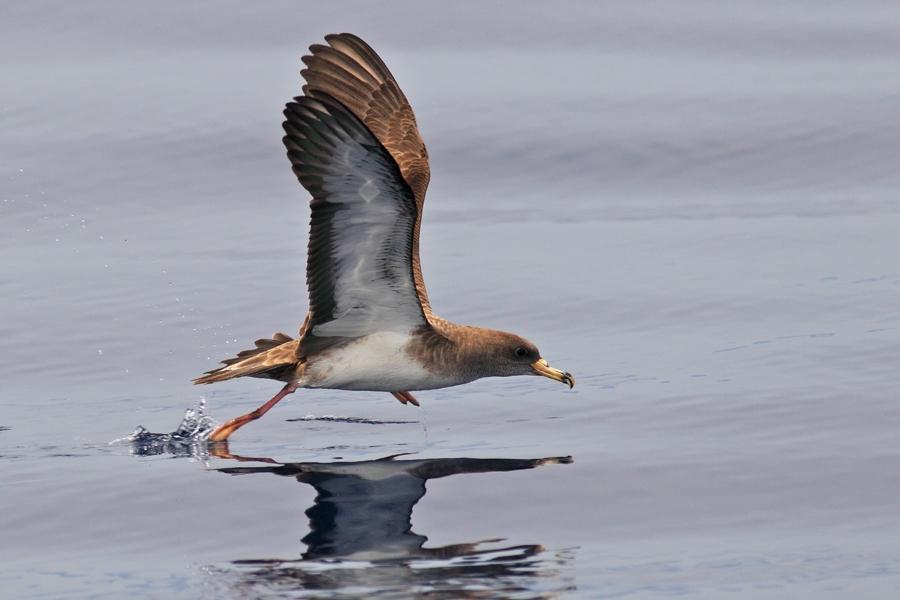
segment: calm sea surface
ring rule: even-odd
[[[6,2],[0,9],[0,593],[3,598],[656,598],[898,598],[900,590],[900,9],[894,2],[634,2],[614,7],[587,3],[420,3],[182,2]],[[137,427],[171,434],[192,406],[221,422],[258,406],[279,389],[275,382],[241,379],[198,389],[189,381],[264,335],[296,332],[304,317],[308,198],[290,171],[280,139],[283,104],[301,91],[300,59],[308,46],[339,30],[357,33],[381,54],[409,96],[431,156],[433,176],[423,224],[422,263],[434,310],[449,320],[518,332],[537,343],[551,364],[575,374],[575,390],[537,378],[496,379],[419,394],[422,409],[400,405],[387,394],[300,390],[215,453],[189,439],[131,435]]]

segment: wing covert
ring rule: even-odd
[[[308,82],[303,88],[304,95],[316,98],[318,93],[324,93],[336,100],[357,116],[390,153],[399,166],[402,175],[412,190],[420,209],[430,180],[430,170],[427,151],[418,130],[414,113],[408,101],[388,68],[371,47],[355,35],[344,33],[326,35],[327,46],[315,44],[309,47],[312,54],[301,58],[308,67],[300,72]]]

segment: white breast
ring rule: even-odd
[[[408,335],[391,332],[378,332],[364,337],[349,344],[317,353],[310,358],[304,373],[303,386],[310,388],[380,391],[410,391],[445,387],[461,383],[433,373],[411,358],[403,349],[410,339]]]

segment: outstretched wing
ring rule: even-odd
[[[381,331],[404,333],[427,323],[413,277],[414,230],[419,218],[418,207],[413,193],[392,156],[361,121],[339,102],[323,92],[317,92],[315,97],[299,97],[287,105],[284,142],[295,174],[313,197],[307,269],[310,309],[308,325],[300,341],[299,354],[307,354],[331,345]]]
[[[313,55],[301,58],[307,66],[300,74],[309,82],[302,88],[305,95],[315,98],[319,92],[323,92],[338,101],[359,118],[390,153],[399,166],[402,175],[412,190],[419,206],[423,203],[430,176],[427,151],[418,131],[415,117],[412,108],[387,67],[374,51],[361,39],[350,33],[326,35],[329,46],[314,45],[309,48]]]
[[[302,58],[307,67],[300,74],[309,82],[303,88],[304,94],[312,98],[329,97],[335,99],[361,120],[390,154],[398,166],[401,174],[414,195],[417,213],[413,229],[413,273],[417,292],[427,318],[431,319],[432,315],[421,273],[418,249],[421,218],[425,195],[430,177],[430,170],[426,148],[419,134],[414,113],[409,103],[385,64],[365,42],[351,33],[330,34],[325,38],[329,45],[314,45],[309,48],[312,54]]]

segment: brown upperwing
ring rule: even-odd
[[[425,315],[430,324],[434,321],[421,272],[419,256],[419,236],[424,200],[430,177],[430,170],[426,148],[419,134],[413,110],[388,68],[373,50],[361,39],[350,33],[326,35],[329,46],[314,45],[309,48],[312,54],[301,58],[308,67],[300,72],[308,83],[302,87],[305,95],[315,98],[317,90],[323,92],[341,103],[363,122],[396,161],[403,177],[412,190],[416,202],[417,212],[413,234],[412,259],[413,275],[417,293]]]

